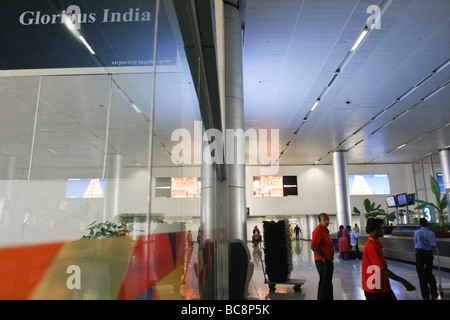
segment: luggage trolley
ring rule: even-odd
[[[297,292],[301,290],[301,286],[307,281],[304,279],[289,279],[285,282],[271,281],[268,279],[265,268],[264,260],[263,260],[260,247],[258,247],[258,255],[259,253],[262,268],[264,277],[264,283],[268,284],[271,292],[275,291],[276,284],[289,284],[294,285],[293,288],[295,292]]]
[[[441,270],[440,257],[438,249],[436,248],[437,259],[438,263],[438,270],[439,284],[438,288],[441,299],[444,297],[444,291],[446,290],[450,290],[450,288],[443,288],[442,285],[441,274]]]

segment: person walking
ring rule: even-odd
[[[407,291],[415,290],[415,287],[407,280],[395,274],[388,269],[382,248],[383,246],[379,239],[384,236],[383,227],[383,220],[371,218],[367,220],[366,230],[369,235],[369,237],[364,247],[363,251],[361,273],[362,271],[362,288],[365,294],[366,300],[398,300],[391,288],[389,279],[401,282],[403,284]]]
[[[419,221],[421,228],[414,233],[414,237],[416,268],[419,280],[421,293],[423,300],[430,300],[430,294],[431,296],[431,300],[435,300],[438,296],[436,279],[432,272],[433,266],[433,252],[436,248],[436,241],[435,234],[427,228],[428,222],[426,218],[421,218]]]
[[[329,216],[325,212],[318,215],[319,224],[314,230],[312,235],[311,248],[314,253],[315,264],[319,275],[319,280],[317,298],[319,300],[333,300],[333,288],[332,279],[334,268],[334,246],[328,230],[329,220]]]
[[[294,231],[296,236],[296,240],[299,240],[300,238],[301,229],[300,228],[298,225],[298,223],[294,229]]]

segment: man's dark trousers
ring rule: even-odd
[[[334,269],[334,265],[332,261],[327,260],[326,259],[324,263],[322,260],[315,260],[316,267],[320,278],[318,288],[317,300],[333,300],[333,291],[332,278]]]
[[[416,268],[419,279],[420,287],[422,296],[424,300],[430,300],[430,292],[432,299],[436,299],[438,294],[437,295],[437,290],[436,279],[432,273],[433,263],[433,251],[420,249],[416,251]]]

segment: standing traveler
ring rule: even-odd
[[[365,294],[366,300],[398,300],[391,288],[389,279],[401,282],[405,287],[408,292],[416,289],[410,282],[395,274],[387,268],[387,265],[382,248],[383,246],[379,239],[384,236],[383,229],[383,220],[370,218],[367,223],[366,230],[369,234],[369,238],[364,247],[362,259],[362,288]]]
[[[298,225],[297,224],[295,228],[294,229],[294,231],[296,236],[296,240],[299,240],[300,238],[301,229],[300,229]]]
[[[330,236],[328,228],[329,222],[329,217],[327,213],[322,213],[318,216],[319,224],[314,230],[312,235],[311,248],[314,253],[315,264],[319,275],[319,279],[317,299],[320,300],[333,300],[333,290],[332,279],[334,268],[333,259],[334,261],[334,246]]]
[[[419,279],[421,293],[423,300],[430,300],[430,293],[432,301],[433,300],[437,299],[438,295],[437,290],[436,279],[432,273],[433,263],[433,252],[436,248],[436,243],[435,234],[427,228],[428,222],[426,218],[421,218],[419,221],[421,228],[414,233],[414,240],[416,255],[416,268]]]
[[[359,252],[358,243],[358,236],[356,232],[349,226],[346,227],[350,230],[350,249],[351,251],[354,246],[357,253]]]
[[[344,260],[348,260],[349,258],[350,247],[349,240],[350,240],[349,235],[349,231],[347,228],[343,228],[343,233],[341,237],[339,239],[339,248],[340,258],[342,258]]]

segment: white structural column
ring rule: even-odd
[[[104,221],[110,221],[117,216],[118,216],[120,183],[121,167],[121,163],[122,157],[118,154],[108,154],[108,159],[106,167],[105,178],[104,213],[103,217]]]
[[[344,227],[347,225],[351,225],[351,218],[350,201],[348,184],[348,180],[347,159],[345,151],[335,151],[333,154],[333,163],[334,177],[335,191],[337,214],[337,222],[338,226],[343,225]]]
[[[440,162],[441,166],[442,173],[444,185],[445,190],[450,189],[450,149],[444,149],[439,151]]]
[[[319,224],[318,215],[307,215],[307,229],[304,235],[303,236],[304,239],[308,240],[312,240],[312,234],[314,230],[318,225]]]
[[[225,28],[225,126],[227,130],[232,130],[236,132],[244,129],[243,90],[242,47],[242,20],[240,11],[237,5],[237,1],[225,1],[224,6]],[[236,135],[233,142],[225,140],[225,155],[233,154],[234,162],[227,161],[228,200],[229,220],[229,239],[239,239],[247,241],[246,220],[245,170],[245,162],[242,164],[240,159],[245,159],[245,137]],[[232,150],[229,146],[233,146]]]
[[[201,232],[202,240],[214,240],[214,233],[216,229],[216,214],[217,210],[215,210],[216,201],[215,200],[216,186],[215,179],[214,168],[213,164],[208,164],[202,161],[201,168]],[[203,142],[204,148],[207,142]]]
[[[439,155],[444,186],[445,191],[447,195],[447,212],[450,212],[450,149],[446,148],[439,151]]]

